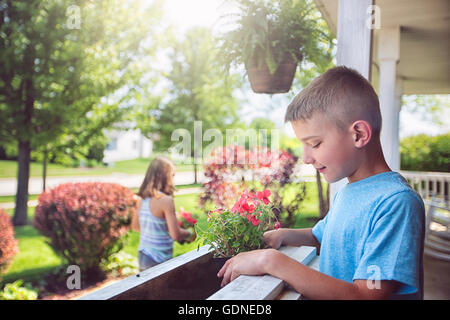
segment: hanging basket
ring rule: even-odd
[[[256,93],[266,93],[268,94],[285,93],[290,90],[296,70],[297,64],[289,54],[286,54],[285,57],[278,67],[274,74],[270,74],[269,70],[266,63],[259,67],[254,63],[247,68],[248,77],[251,85],[252,90]]]

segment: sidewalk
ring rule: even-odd
[[[48,177],[46,181],[47,188],[52,188],[60,184],[70,182],[106,182],[117,183],[129,188],[135,188],[140,186],[144,178],[144,174],[133,175],[120,173],[114,173],[110,175],[96,176],[85,176],[63,177]],[[5,179],[0,179],[0,196],[8,196],[15,195],[17,190],[17,178],[7,178]],[[174,179],[175,185],[186,185],[194,183],[194,172],[177,172]],[[42,178],[30,178],[29,183],[29,194],[40,194],[43,189],[43,185]],[[198,172],[198,182],[201,183],[205,178],[202,172]]]
[[[48,177],[46,181],[47,188],[52,188],[62,183],[73,182],[108,182],[117,183],[129,188],[135,188],[140,186],[144,178],[144,174],[134,174],[114,173],[109,175],[95,176],[82,176],[60,177]],[[17,178],[2,178],[0,181],[0,196],[12,196],[16,194],[17,188]],[[295,169],[294,176],[300,177],[304,180],[309,181],[315,181],[315,168],[311,165],[305,165],[299,164]],[[175,185],[186,185],[194,183],[194,172],[190,171],[184,172],[176,172],[174,180]],[[43,189],[42,177],[34,177],[29,179],[29,194],[40,194]],[[205,181],[205,177],[202,171],[199,171],[197,176],[199,184]],[[245,178],[251,180],[251,175]]]
[[[203,189],[199,187],[195,187],[193,188],[185,188],[178,190],[175,194],[175,196],[180,195],[196,193],[200,193],[202,190]],[[15,203],[13,202],[7,202],[3,203],[0,203],[0,208],[5,209],[14,209],[15,207]],[[29,201],[28,202],[28,207],[33,207],[37,206],[38,202],[38,200],[31,200]]]

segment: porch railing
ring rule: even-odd
[[[442,172],[427,172],[405,171],[399,172],[404,176],[412,187],[421,195],[423,199],[435,200],[445,203],[448,208],[450,201],[449,194],[450,173]]]

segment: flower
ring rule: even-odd
[[[279,229],[281,225],[282,224],[278,221],[277,221],[274,226],[274,229]]]
[[[261,192],[254,193],[244,190],[240,195],[238,200],[234,204],[231,210],[220,208],[208,212],[208,226],[206,230],[203,230],[197,226],[196,229],[204,244],[210,244],[215,256],[228,257],[243,252],[263,248],[265,245],[263,241],[263,235],[265,231],[273,228],[277,220],[274,211],[274,207],[268,199],[271,193],[268,189]]]
[[[271,194],[270,190],[265,190],[262,192],[257,192],[257,198],[262,201],[267,205],[271,201],[268,198]]]
[[[256,216],[252,215],[251,222],[254,226],[258,226],[260,222],[261,221],[257,219]]]
[[[189,212],[185,211],[183,207],[180,207],[178,215],[178,223],[180,227],[185,228],[193,227],[197,222],[197,219],[193,216],[191,212]]]

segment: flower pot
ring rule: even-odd
[[[283,60],[279,65],[274,74],[271,74],[266,64],[258,67],[255,62],[247,67],[247,71],[252,90],[256,93],[265,93],[270,94],[281,93],[285,93],[290,90],[296,70],[297,64],[291,56],[290,54],[286,54]]]

